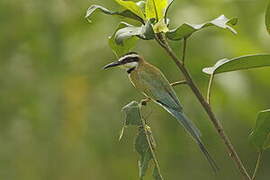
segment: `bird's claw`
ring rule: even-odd
[[[149,98],[145,98],[147,99],[142,99],[141,101],[141,105],[146,106],[147,104],[151,99]]]

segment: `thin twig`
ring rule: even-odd
[[[141,115],[142,128],[143,126],[144,133],[146,137],[149,148],[155,165],[155,168],[157,168],[158,175],[160,176],[161,180],[163,180],[163,177],[162,177],[160,168],[155,152],[152,146],[151,139],[151,137],[149,135],[148,127],[144,118]]]
[[[212,86],[214,78],[214,74],[211,74],[209,81],[207,93],[207,101],[210,106],[211,103],[211,94]]]
[[[252,180],[255,180],[257,174],[261,161],[263,153],[263,151],[261,151],[258,153],[258,157],[256,163],[256,164],[252,178]]]
[[[172,86],[183,85],[188,83],[184,80],[183,80],[181,81],[174,82],[170,84]]]
[[[229,154],[232,159],[236,164],[244,179],[247,180],[251,180],[251,179],[241,160],[236,151],[229,138],[225,132],[222,125],[213,112],[211,107],[207,102],[200,91],[190,75],[188,71],[185,67],[183,63],[175,54],[169,45],[167,40],[164,34],[157,34],[156,38],[160,39],[156,41],[165,49],[165,50],[175,63],[184,76],[187,82],[187,83],[195,95],[206,112],[222,140],[223,140],[225,144]]]
[[[184,66],[185,64],[186,53],[187,45],[187,38],[184,38],[183,47],[182,60]]]

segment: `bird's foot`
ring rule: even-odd
[[[149,101],[151,101],[151,99],[149,98],[145,98],[147,99],[142,99],[141,101],[141,105],[146,106]]]

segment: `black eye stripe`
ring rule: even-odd
[[[137,57],[126,57],[126,58],[122,60],[123,65],[124,64],[134,62],[138,62],[139,60],[139,58]]]

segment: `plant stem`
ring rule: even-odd
[[[190,75],[188,71],[185,67],[182,61],[178,59],[178,58],[170,47],[164,34],[156,34],[156,39],[158,43],[162,46],[171,58],[175,63],[184,76],[187,82],[187,83],[197,98],[209,117],[222,140],[223,140],[228,152],[230,156],[237,166],[242,175],[245,180],[251,180],[251,179],[241,160],[238,155],[233,146],[229,138],[226,134],[221,123],[220,123],[213,112],[211,107],[205,99],[195,83]]]
[[[172,86],[183,85],[188,83],[184,80],[180,81],[179,81],[169,84]]]
[[[149,136],[149,132],[148,128],[149,128],[146,123],[145,119],[141,116],[141,120],[144,133],[146,137],[149,148],[155,165],[155,167],[157,170],[159,176],[161,180],[164,180],[161,174],[160,166],[159,165],[155,152],[153,148],[153,145],[151,141],[151,137]],[[142,103],[141,105],[143,105]]]
[[[256,176],[257,173],[260,165],[263,153],[263,151],[260,151],[258,155],[258,157],[256,163],[255,169],[252,177],[252,180],[255,180]]]
[[[207,101],[210,106],[211,100],[211,94],[212,86],[214,78],[214,74],[211,74],[209,81],[207,93]]]
[[[186,53],[187,45],[187,38],[184,38],[183,47],[182,60],[184,66],[185,64]]]

